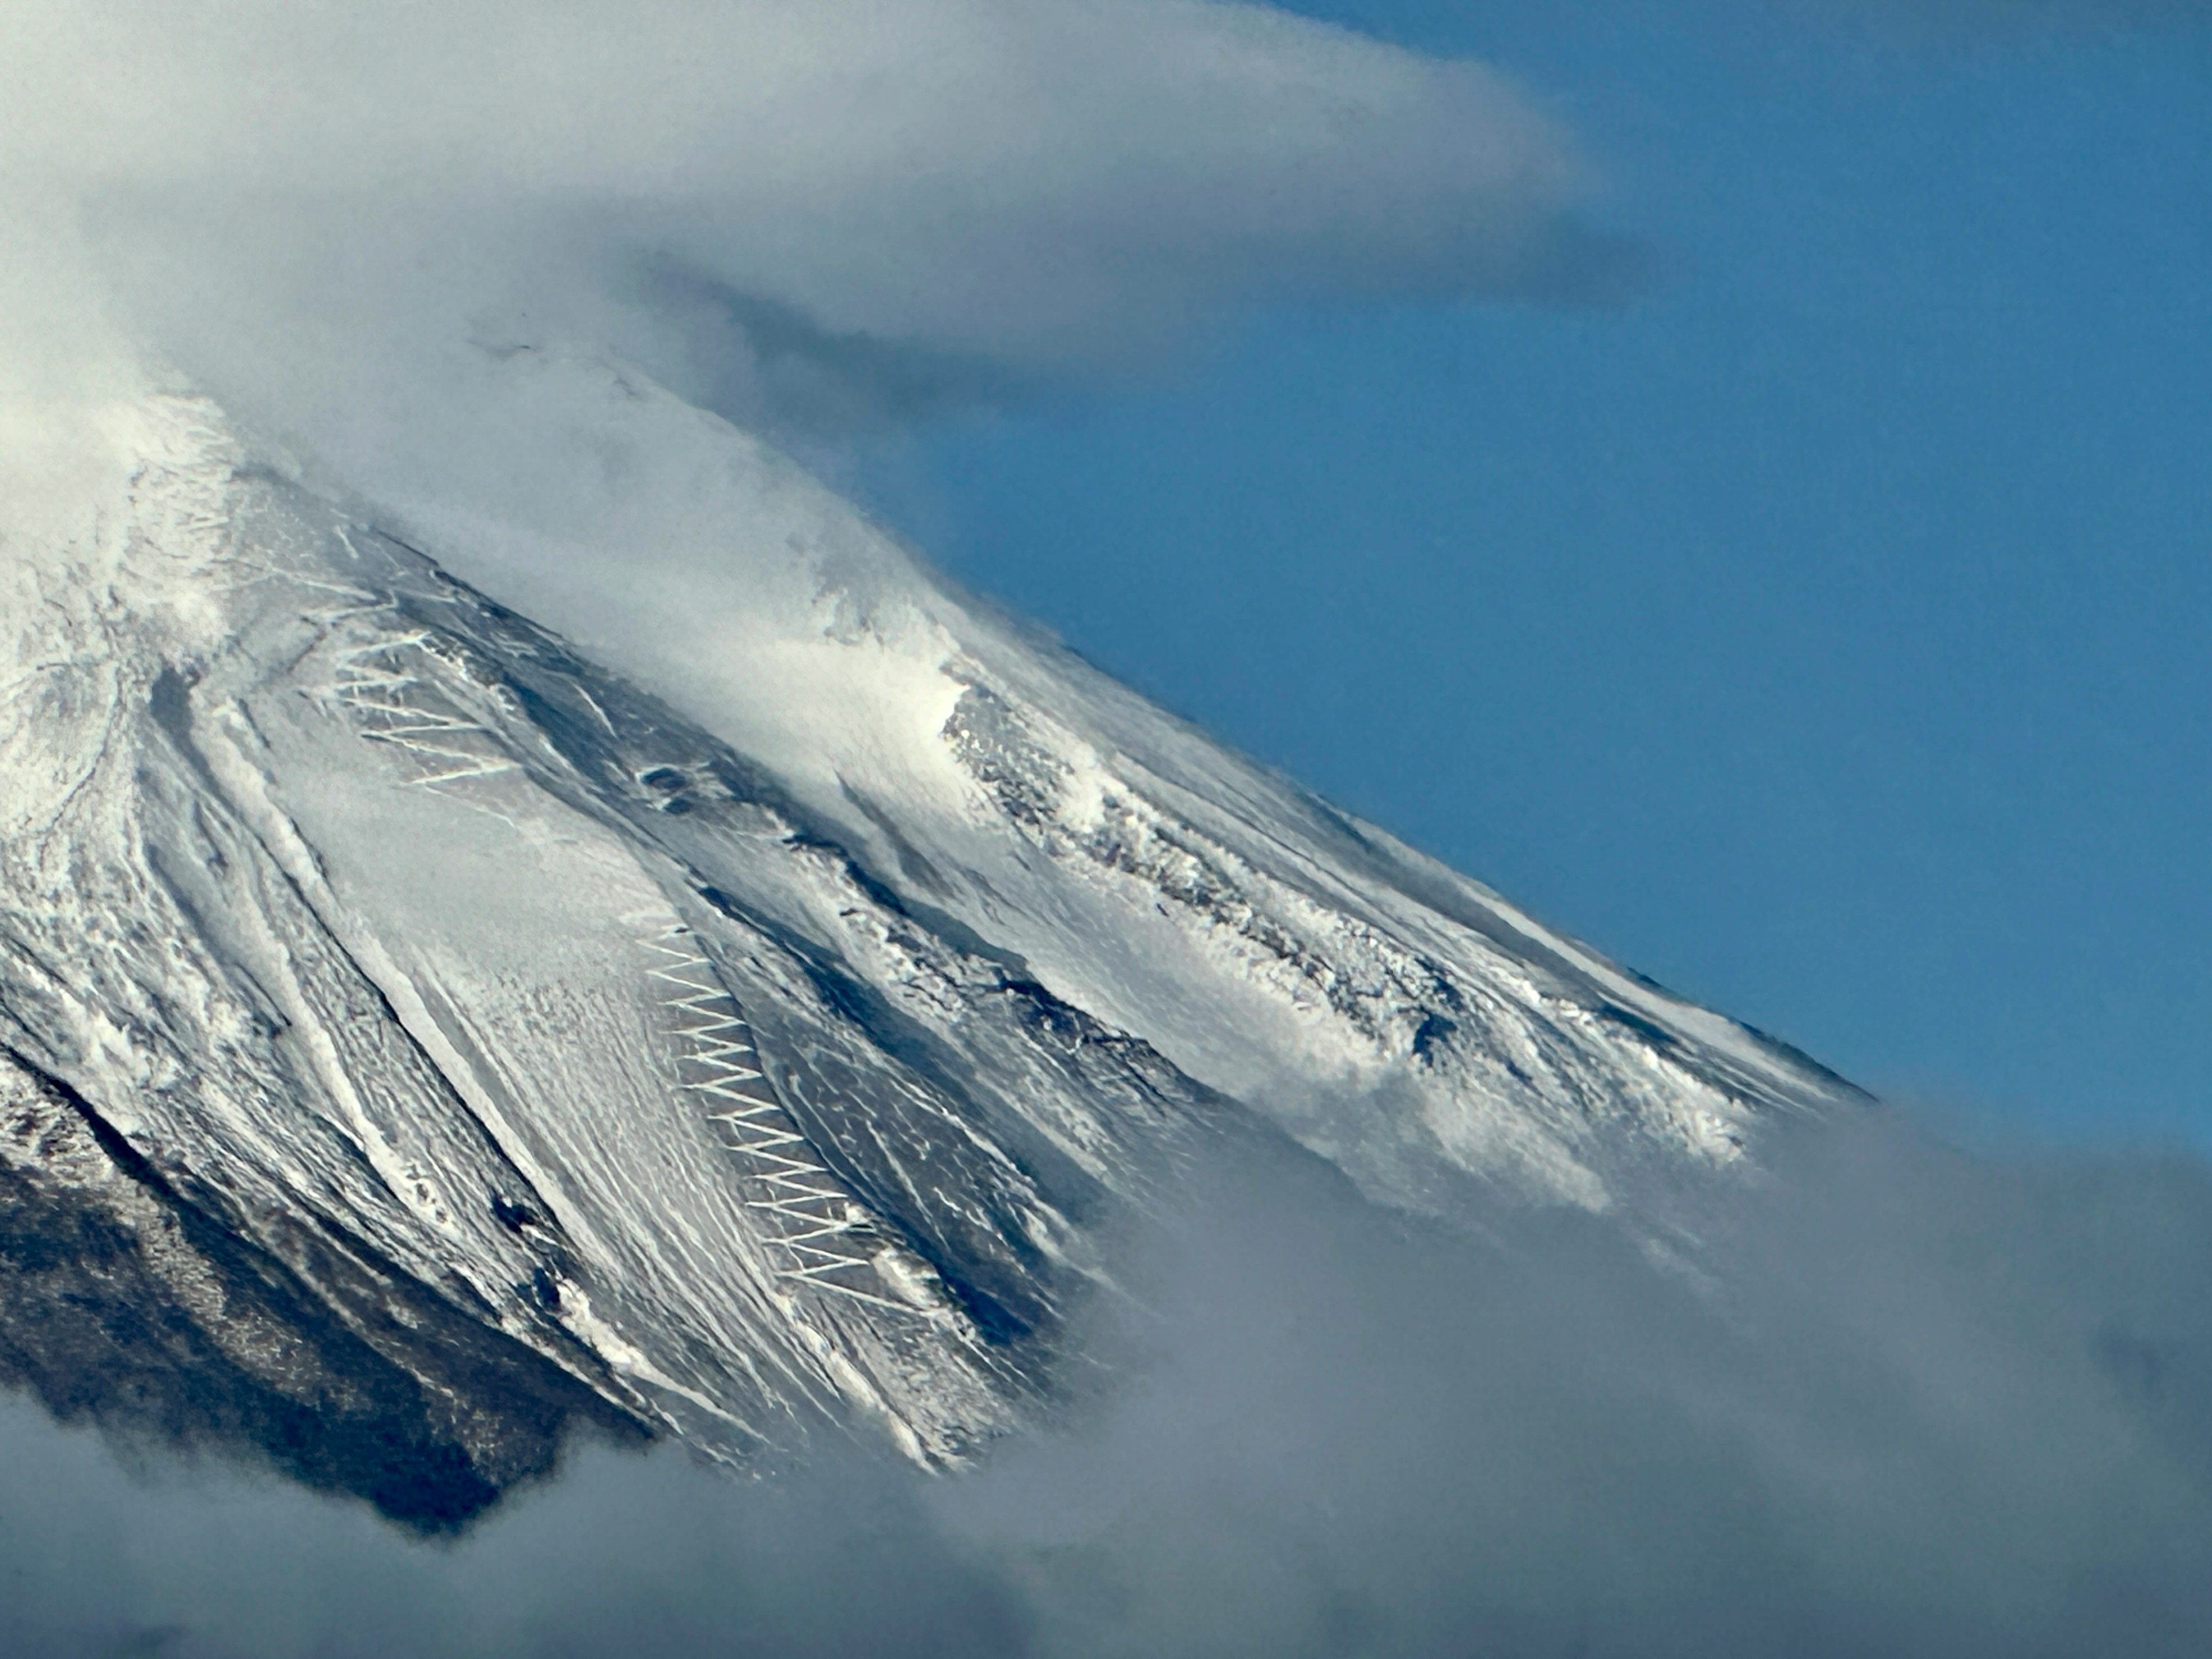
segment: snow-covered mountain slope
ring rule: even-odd
[[[14,517],[0,560],[0,1248],[19,1293],[0,1298],[0,1366],[106,1411],[163,1366],[272,1444],[285,1412],[344,1397],[392,1461],[447,1470],[456,1510],[544,1464],[565,1421],[582,1418],[738,1457],[819,1417],[872,1419],[915,1458],[941,1463],[1016,1423],[1046,1381],[1069,1299],[1103,1277],[1100,1237],[1200,1147],[1288,1136],[1384,1202],[1449,1218],[1478,1189],[1621,1212],[1626,1225],[1662,1230],[1661,1193],[1741,1164],[1765,1114],[1826,1109],[1855,1092],[1791,1051],[1657,990],[945,589],[838,499],[746,436],[614,371],[572,363],[517,368],[529,395],[586,422],[641,508],[626,526],[472,523],[428,501],[373,508],[325,496],[271,466],[204,400],[148,396],[104,411],[101,463],[63,510]],[[101,1249],[23,1266],[61,1217]],[[318,1477],[374,1494],[377,1480],[326,1459]],[[156,1364],[131,1316],[169,1333]]]

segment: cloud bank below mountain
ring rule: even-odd
[[[1024,1656],[1583,1656],[1583,1659],[1803,1659],[2196,1655],[2212,1628],[2212,1329],[2200,1290],[2212,1269],[2212,1184],[2193,1160],[1960,1157],[1879,1115],[1774,1139],[1775,1174],[1714,1211],[1695,1272],[1656,1265],[1599,1219],[1500,1209],[1481,1243],[1375,1212],[1316,1165],[1201,1173],[1171,1218],[1125,1244],[1119,1267],[1149,1312],[1098,1309],[1056,1433],[1005,1444],[975,1472],[934,1483],[833,1445],[772,1480],[739,1483],[675,1460],[593,1453],[453,1548],[408,1544],[356,1510],[152,1454],[134,1481],[100,1448],[14,1409],[0,1418],[12,1478],[0,1501],[0,1558],[19,1567],[0,1635],[26,1656],[142,1650],[181,1656],[716,1653]]]

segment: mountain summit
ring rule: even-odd
[[[204,398],[161,394],[112,404],[82,495],[9,528],[0,568],[0,1369],[67,1415],[238,1442],[426,1529],[456,1525],[550,1461],[572,1425],[746,1458],[824,1419],[870,1422],[922,1463],[957,1462],[1042,1397],[1073,1300],[1108,1279],[1102,1241],[1203,1150],[1246,1140],[1328,1161],[1374,1201],[1449,1221],[1483,1193],[1607,1212],[1664,1245],[1668,1194],[1748,1166],[1765,1119],[1860,1098],[1802,1056],[1628,974],[1458,875],[1245,760],[933,579],[855,511],[754,440],[614,369],[536,367],[604,414],[611,459],[648,456],[707,560],[673,565],[601,526],[593,568],[520,531],[369,504],[269,459]]]

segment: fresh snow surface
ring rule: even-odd
[[[740,1458],[821,1418],[872,1420],[913,1458],[944,1464],[1021,1419],[1071,1298],[1101,1278],[1101,1230],[1153,1199],[1189,1150],[1239,1135],[1293,1139],[1376,1200],[1449,1220],[1480,1192],[1608,1211],[1663,1246],[1668,1191],[1738,1176],[1773,1114],[1832,1109],[1856,1092],[1791,1051],[1632,975],[1460,876],[1253,764],[935,580],[855,510],[762,445],[617,368],[546,356],[504,367],[514,396],[624,481],[618,498],[544,489],[499,514],[445,493],[307,483],[198,398],[149,394],[98,410],[64,501],[11,512],[0,558],[0,1169],[118,1218],[157,1267],[211,1228],[252,1254],[221,1270],[329,1313],[321,1376],[360,1343],[420,1384],[449,1438],[495,1489],[495,1409],[434,1366],[427,1330],[479,1329],[492,1350],[627,1424]],[[222,1351],[258,1390],[301,1395],[299,1342],[273,1314],[263,1336]]]

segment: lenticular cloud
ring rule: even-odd
[[[1573,217],[1587,184],[1565,133],[1519,89],[1484,65],[1429,58],[1265,7],[1195,0],[770,0],[335,5],[223,0],[185,9],[133,3],[10,13],[0,67],[0,159],[17,235],[52,244],[21,265],[10,305],[48,347],[90,277],[116,323],[204,379],[263,356],[331,395],[425,336],[611,346],[745,416],[764,327],[839,374],[863,341],[1035,372],[1097,366],[1226,303],[1319,295],[1583,295],[1616,280],[1619,256]]]

